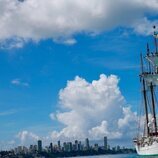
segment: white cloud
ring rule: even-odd
[[[105,135],[111,139],[120,138],[127,132],[128,126],[132,124],[133,129],[130,128],[131,130],[130,136],[135,129],[136,118],[136,114],[131,111],[129,107],[124,107],[126,102],[118,86],[119,80],[117,76],[113,75],[107,76],[102,74],[98,80],[94,80],[90,83],[84,79],[77,76],[73,81],[67,81],[67,85],[64,89],[60,90],[59,97],[62,110],[52,114],[53,120],[55,119],[65,126],[59,131],[52,131],[52,139],[55,140],[59,139],[63,140],[70,139],[83,139],[86,137],[93,139],[100,139]],[[127,134],[126,137],[129,137]]]
[[[158,20],[152,21],[149,20],[145,17],[141,19],[134,24],[134,31],[140,34],[142,34],[146,33],[148,35],[152,34],[153,30],[152,28],[154,28],[151,26],[155,26],[153,25],[158,26]]]
[[[61,44],[61,43],[65,45],[70,45],[68,46],[76,44],[78,42],[73,38],[69,38],[65,37],[67,38],[62,38],[54,39],[54,42]]]
[[[63,44],[65,40],[67,44],[74,44],[76,41],[71,37],[78,33],[82,33],[95,34],[118,27],[118,26],[130,28],[134,29],[135,31],[143,34],[147,34],[151,31],[150,29],[153,24],[158,24],[157,20],[153,21],[148,19],[147,15],[151,15],[154,16],[158,15],[158,0],[118,0],[65,0],[27,0],[23,2],[19,2],[18,0],[1,0],[0,3],[0,42],[12,38],[17,38],[24,42],[26,40],[31,39],[37,41],[50,38],[56,41],[61,41]],[[22,43],[20,42],[17,47],[21,47]],[[61,39],[64,39],[63,43]],[[17,45],[14,43],[15,47]]]
[[[29,145],[31,143],[36,143],[39,138],[40,137],[35,134],[31,132],[25,130],[20,132],[19,132],[16,137],[20,140],[20,143],[24,145],[25,143],[25,145]]]
[[[29,87],[29,83],[21,81],[21,79],[13,79],[11,82],[11,84],[18,86],[20,86]]]
[[[37,144],[37,140],[42,139],[39,136],[32,132],[25,130],[23,130],[21,131],[14,136],[14,139],[13,139],[9,141],[0,141],[0,146],[1,150],[9,150],[13,149],[18,146],[22,145],[23,147],[23,145],[28,147],[32,144]],[[45,140],[42,142],[46,143],[48,138],[47,137],[43,137],[45,138],[41,140]]]
[[[115,133],[115,129],[114,131],[110,131],[110,134],[108,129],[108,125],[107,121],[102,121],[100,126],[99,126],[94,127],[90,130],[89,131],[90,136],[94,139],[103,137],[102,138],[105,136],[108,136],[108,139],[114,139],[121,138],[122,137],[122,133],[121,133],[117,131]]]
[[[123,107],[123,110],[124,118],[120,118],[118,121],[118,126],[119,128],[123,128],[128,126],[128,127],[132,126],[130,125],[134,123],[132,122],[137,122],[138,116],[137,118],[137,114],[132,112],[130,108],[131,107],[125,107],[127,108]]]
[[[52,140],[55,141],[59,140],[64,141],[68,141],[77,139],[82,140],[87,137],[92,140],[103,139],[104,135],[108,137],[108,139],[121,140],[128,140],[134,137],[136,132],[137,124],[137,114],[131,111],[130,106],[125,106],[126,102],[118,86],[119,82],[119,78],[114,75],[107,76],[103,74],[101,74],[99,79],[89,82],[84,79],[80,77],[76,76],[74,80],[68,81],[66,87],[60,90],[59,94],[60,110],[55,113],[50,114],[50,118],[54,121],[57,121],[61,124],[63,124],[63,128],[58,131],[52,131],[49,135],[44,137],[40,137],[34,133],[26,130],[21,131],[16,135],[16,139],[9,144],[13,143],[15,147],[15,145],[28,145],[37,143],[37,139],[41,139],[45,145],[50,143]],[[5,147],[9,146],[8,142]]]
[[[72,45],[78,42],[74,39],[67,39],[68,40],[64,41],[64,44],[68,45]]]

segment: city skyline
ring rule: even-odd
[[[53,144],[52,142],[48,145],[44,147],[42,143],[42,140],[38,140],[36,145],[31,144],[29,147],[23,146],[18,146],[9,150],[5,151],[0,151],[0,156],[3,157],[7,157],[7,156],[12,158],[19,157],[29,158],[36,157],[45,157],[49,158],[54,157],[61,157],[88,156],[113,154],[129,154],[137,152],[134,150],[136,149],[124,147],[119,146],[119,145],[112,147],[108,144],[108,138],[105,136],[103,139],[102,145],[96,144],[98,143],[93,144],[93,145],[89,143],[89,139],[87,138],[86,138],[84,143],[78,140],[76,140],[73,142],[63,142],[63,144],[61,144],[60,140],[56,143],[58,144]]]
[[[87,138],[86,137],[84,141],[76,140],[74,142],[68,141],[70,142],[62,142],[59,140],[55,143],[50,142],[47,146],[44,146],[41,139],[36,142],[38,144],[32,144],[26,147],[27,146],[18,146],[14,148],[8,150],[8,151],[12,151],[12,150],[16,153],[14,154],[27,153],[37,153],[35,152],[42,153],[43,151],[55,153],[58,152],[63,152],[80,151],[87,151],[93,149],[97,151],[100,149],[98,148],[100,148],[106,151],[111,150],[117,150],[115,151],[122,149],[120,148],[125,149],[125,147],[124,146],[120,147],[121,146],[117,145],[111,147],[109,143],[108,142],[108,138],[105,136],[102,141],[102,144],[92,143],[89,142],[91,141]]]
[[[0,80],[0,149],[7,149],[15,146],[22,145],[26,146],[41,139],[45,145],[49,142],[83,140],[88,137],[91,140],[97,141],[101,140],[106,135],[112,144],[118,144],[133,147],[132,138],[136,136],[137,124],[137,110],[141,100],[139,80],[140,64],[139,60],[140,52],[147,53],[145,48],[148,41],[151,51],[154,47],[152,34],[154,25],[158,27],[158,0],[152,0],[149,2],[146,0],[119,0],[115,1],[111,0],[68,0],[68,3],[63,0],[1,0],[0,3],[0,72],[1,75]]]

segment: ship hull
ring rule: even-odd
[[[136,150],[138,155],[145,156],[154,156],[158,155],[158,142],[153,142],[153,144],[149,145],[146,144],[146,145],[142,147],[143,146],[140,146],[136,145]]]

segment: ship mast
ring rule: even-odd
[[[148,124],[149,124],[148,112],[148,108],[147,104],[148,106],[147,102],[147,98],[146,91],[145,80],[143,76],[143,83],[142,81],[143,86],[143,90],[144,104],[145,111],[146,121],[147,132],[147,136],[149,136],[150,133]],[[144,72],[143,59],[142,54],[140,55],[141,59],[141,69],[142,73],[140,77],[142,77]]]
[[[154,43],[155,47],[153,52],[151,51],[150,50],[148,42],[147,45],[146,50],[146,54],[145,56],[141,54],[140,55],[140,62],[141,68],[140,75],[140,79],[142,98],[143,113],[142,115],[142,110],[140,111],[140,115],[143,116],[144,131],[142,131],[141,126],[141,117],[139,120],[139,132],[137,138],[134,138],[133,141],[135,144],[136,150],[138,154],[138,155],[145,156],[154,156],[158,155],[158,125],[157,127],[158,122],[157,118],[158,106],[157,94],[158,80],[158,41],[157,42],[158,35],[158,31],[155,30],[156,27],[154,25]]]
[[[152,111],[153,117],[154,121],[153,119],[155,133],[153,133],[153,135],[157,135],[158,134],[157,131],[157,125],[156,114],[155,105],[154,90],[154,86],[152,82],[151,81],[150,86],[151,97],[152,105]],[[155,47],[155,56],[158,52],[157,45],[157,35],[158,35],[156,31],[155,32],[156,26],[153,26],[154,31],[154,35]],[[157,67],[156,65],[156,70],[154,70],[153,74],[157,74]],[[147,54],[147,55],[150,54],[150,51],[148,47]]]
[[[157,136],[158,134],[157,124],[156,115],[156,105],[154,92],[155,90],[155,86],[158,86],[158,57],[157,40],[158,34],[154,29],[155,50],[155,52],[151,54],[148,43],[147,44],[147,55],[144,57],[147,59],[149,67],[144,72],[143,58],[141,53],[141,67],[142,71],[141,76],[143,80],[142,85],[143,83],[143,91],[144,103],[145,113],[147,129],[147,136]],[[149,120],[149,114],[148,107],[151,105],[152,120],[150,122]],[[149,126],[151,122],[153,124],[151,131]],[[150,97],[148,98],[147,91],[149,91]],[[150,99],[150,102],[151,104],[148,103],[148,99]],[[154,26],[153,28],[155,29],[156,27]]]
[[[155,48],[156,53],[158,53],[157,42],[157,35],[158,35],[156,31],[154,31],[154,36]],[[153,29],[156,30],[156,26],[153,26]]]
[[[154,92],[154,88],[152,83],[151,81],[150,88],[151,95],[152,103],[152,110],[153,116],[154,122],[153,120],[155,133],[152,134],[157,135],[157,125],[156,118],[155,105]]]

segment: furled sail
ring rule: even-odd
[[[146,56],[146,58],[155,68],[158,67],[158,53],[154,53],[156,54],[150,54]]]
[[[145,80],[148,87],[149,85],[150,87],[151,82],[154,86],[158,85],[158,73],[152,74],[154,73],[143,73],[142,76]]]

